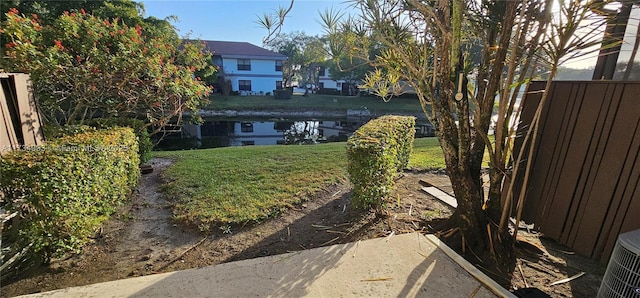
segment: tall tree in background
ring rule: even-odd
[[[316,36],[309,36],[302,32],[290,32],[292,33],[278,35],[264,45],[269,48],[288,57],[288,59],[283,66],[283,85],[286,86],[294,81],[308,89],[309,85],[318,85],[318,71],[328,57],[324,40]]]
[[[555,12],[552,0],[488,1],[351,0],[351,4],[360,11],[358,16],[339,21],[340,17],[336,14],[322,18],[330,39],[342,43],[350,56],[366,60],[376,69],[368,74],[364,84],[386,100],[410,89],[415,91],[425,114],[434,126],[445,157],[446,167],[459,206],[449,221],[451,231],[456,231],[462,251],[479,258],[486,268],[513,270],[513,237],[508,230],[508,218],[512,216],[519,220],[524,192],[513,194],[513,178],[519,170],[524,170],[526,177],[531,167],[530,151],[512,152],[514,129],[511,125],[518,116],[517,104],[521,86],[527,82],[544,63],[550,71],[549,79],[554,77],[557,67],[569,56],[577,56],[596,43],[596,37],[602,28],[602,20],[583,21],[596,16],[590,13],[603,1],[559,1]],[[485,197],[482,166],[485,150],[489,154],[488,193]],[[493,141],[487,136],[495,106],[497,115],[496,133]],[[535,144],[538,119],[533,122],[524,141]],[[382,52],[371,60],[369,48],[377,44]],[[544,105],[545,95],[539,106]],[[474,51],[480,55],[471,56]]]

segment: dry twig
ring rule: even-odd
[[[339,239],[339,237],[336,237],[320,245],[321,246],[323,246],[331,243]]]
[[[523,281],[525,286],[525,288],[528,288],[529,287],[525,277],[524,272],[520,263],[518,263],[518,267]]]
[[[163,265],[154,271],[160,271],[164,269],[175,262],[180,259],[187,253],[195,248],[204,242],[207,238],[208,237],[205,237],[198,242],[187,249],[179,255],[167,263]]]
[[[550,284],[549,286],[552,286],[561,284],[569,282],[578,278],[586,274],[584,273],[586,272],[581,272],[573,276],[560,280],[557,281]]]
[[[391,277],[383,277],[381,278],[376,278],[366,279],[360,280],[364,282],[381,281],[386,281],[394,279]]]

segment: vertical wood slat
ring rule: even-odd
[[[575,148],[580,149],[587,149],[580,153],[586,155],[581,168],[574,172],[568,172],[568,175],[578,175],[579,179],[574,191],[565,195],[572,197],[575,205],[568,218],[570,221],[563,234],[564,236],[559,241],[573,247],[581,223],[584,217],[584,207],[588,200],[589,195],[595,185],[596,178],[602,158],[602,154],[607,142],[612,121],[611,113],[615,113],[621,95],[622,89],[618,88],[618,84],[604,84],[592,85],[593,92],[586,96],[581,105],[583,118],[588,127],[583,127],[577,132],[585,136],[585,143],[576,144]],[[581,246],[577,249],[584,255],[591,255],[593,247]],[[603,93],[596,93],[596,89],[602,89]]]
[[[0,154],[1,154],[7,151],[18,149],[19,147],[18,141],[13,128],[13,125],[7,102],[7,98],[5,96],[5,92],[4,87],[0,83],[0,120],[2,127],[0,130]]]
[[[542,96],[541,92],[545,86],[544,82],[534,81],[529,84],[525,92],[525,96],[521,102],[522,108],[519,120],[519,124],[516,133],[517,137],[514,142],[514,153],[518,154],[523,145],[523,140],[531,123]],[[544,203],[544,199],[539,197],[535,200],[525,200],[522,218],[527,222],[536,222],[537,211]],[[517,202],[518,195],[522,185],[522,172],[524,171],[519,170],[519,175],[513,178],[515,180],[512,199]],[[519,167],[522,168],[526,165],[526,161],[522,161]],[[525,146],[525,153],[528,149],[528,146]]]
[[[640,92],[640,82],[613,83],[609,82],[553,82],[551,94],[544,111],[545,115],[531,176],[525,204],[524,220],[532,219],[541,232],[571,247],[578,252],[606,262],[620,233],[640,228],[640,220],[636,217],[640,212],[640,104],[635,100]],[[540,98],[540,94],[525,94],[521,123],[525,126],[530,123]],[[531,82],[527,91],[541,90],[545,86],[540,82]],[[519,138],[523,137],[527,129],[518,127]],[[514,149],[517,153],[523,141],[516,140]],[[517,176],[516,181],[523,182]]]
[[[548,102],[549,108],[547,121],[543,122],[544,130],[540,137],[540,141],[537,146],[537,151],[542,152],[535,161],[536,167],[541,167],[549,170],[545,172],[538,172],[542,187],[538,188],[540,192],[539,196],[546,198],[546,202],[539,218],[540,225],[544,225],[549,237],[557,238],[561,233],[564,222],[564,218],[560,218],[555,215],[558,212],[562,212],[570,207],[570,202],[554,200],[555,190],[562,177],[563,167],[565,160],[567,148],[566,141],[570,140],[571,130],[569,121],[571,117],[565,117],[564,115],[571,114],[573,105],[578,94],[579,86],[564,84],[555,84],[555,90],[561,90],[550,95],[552,100]],[[557,138],[545,138],[544,135],[553,135]]]
[[[42,145],[43,134],[40,122],[40,118],[35,100],[35,98],[31,88],[31,83],[28,75],[24,74],[13,74],[18,102],[20,122],[22,125],[22,129],[24,140],[24,145],[29,146]]]
[[[574,194],[575,188],[570,188],[564,189],[568,193],[562,193],[562,189],[558,190],[558,185],[575,185],[578,179],[577,175],[570,174],[578,172],[585,162],[583,154],[577,154],[574,146],[572,145],[581,141],[579,132],[582,128],[579,123],[581,112],[582,104],[586,95],[590,93],[589,85],[585,84],[573,84],[565,82],[566,85],[572,85],[579,90],[572,99],[572,104],[570,109],[564,114],[559,114],[555,116],[568,119],[563,125],[568,126],[567,132],[563,137],[562,152],[564,153],[561,160],[563,161],[560,165],[559,176],[555,178],[556,183],[549,188],[553,190],[551,193],[551,200],[558,200],[556,198]],[[570,225],[576,214],[571,212],[576,203],[576,200],[570,200],[567,204],[566,208],[568,215],[563,218],[557,218],[559,228],[562,228],[559,236],[561,240],[565,233],[566,227]]]
[[[614,197],[620,197],[619,202],[614,201],[611,207],[608,211],[595,249],[596,255],[592,256],[596,259],[603,258],[608,259],[609,255],[605,252],[611,251],[618,235],[622,233],[620,228],[625,217],[629,216],[630,204],[639,182],[640,176],[640,116],[636,120],[635,127],[629,127],[633,132],[632,140],[626,157],[624,166],[620,181],[618,183]],[[639,214],[640,210],[632,210],[630,214]],[[627,97],[626,100],[634,100]],[[630,92],[637,94],[638,91]],[[625,232],[631,231],[627,229]]]
[[[629,177],[621,177],[622,172],[627,154],[630,147],[635,128],[635,121],[628,121],[633,117],[640,114],[640,110],[636,109],[639,105],[626,101],[626,105],[622,100],[622,92],[616,93],[611,100],[611,105],[604,128],[608,132],[599,142],[601,146],[598,163],[591,166],[596,170],[589,193],[582,197],[583,204],[578,207],[583,216],[581,221],[577,221],[572,231],[575,235],[574,246],[576,246],[576,251],[586,255],[594,255],[596,243],[604,224],[606,213],[613,203],[619,204],[620,197],[614,196],[621,178],[627,181]],[[621,83],[616,89],[622,89]],[[627,124],[633,124],[632,128]]]

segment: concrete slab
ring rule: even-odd
[[[436,198],[454,208],[457,208],[457,202],[456,198],[435,187],[423,187],[422,190],[432,196]]]
[[[470,266],[466,261],[455,260],[450,257],[452,251],[433,236],[414,233],[357,242],[229,263],[208,267],[127,279],[30,295],[24,297],[250,297],[418,297],[503,297],[511,295],[481,273]]]

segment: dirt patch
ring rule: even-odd
[[[94,242],[86,247],[82,253],[52,262],[50,266],[32,270],[17,280],[2,286],[1,295],[6,297],[113,280],[136,276],[200,267],[318,247],[416,231],[430,232],[438,221],[451,215],[453,210],[448,206],[421,191],[421,178],[446,192],[452,192],[448,178],[442,174],[407,172],[396,182],[391,198],[387,204],[387,216],[376,217],[369,212],[355,211],[348,208],[350,187],[343,184],[330,186],[313,197],[274,218],[268,219],[258,224],[241,227],[222,227],[207,235],[182,226],[172,220],[170,204],[160,192],[162,172],[172,161],[165,159],[153,159],[154,172],[143,176],[137,192],[129,205],[123,207],[106,223]],[[545,248],[544,252],[518,249],[518,263],[522,269],[522,275],[517,267],[512,278],[512,286],[522,288],[526,279],[528,287],[537,287],[554,297],[594,297],[604,270],[603,266],[580,256],[573,255],[561,246],[539,238],[537,234],[524,232],[527,241]],[[583,271],[588,273],[569,283],[556,286],[547,286],[552,282]]]

